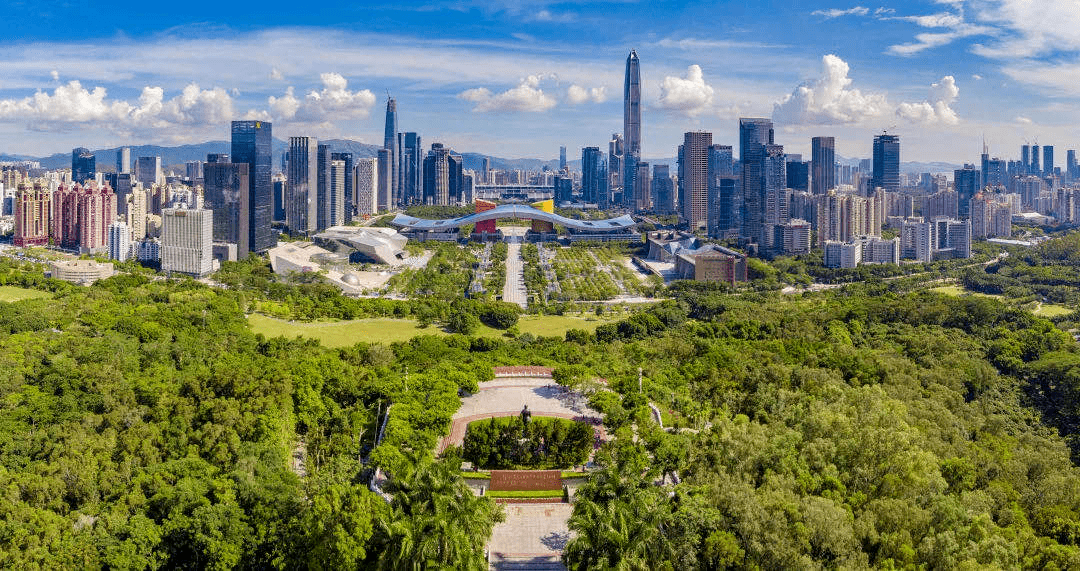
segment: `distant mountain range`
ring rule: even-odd
[[[205,161],[209,153],[229,153],[231,145],[228,141],[210,141],[202,143],[170,147],[150,145],[130,147],[132,160],[144,156],[161,156],[163,166],[181,166],[190,161]],[[469,152],[460,152],[464,160],[464,169],[481,170],[484,157],[489,158],[492,169],[538,171],[546,167],[553,170],[558,168],[558,159],[547,160],[530,158],[510,159]],[[379,146],[342,139],[328,139],[320,142],[331,145],[332,152],[350,152],[357,158],[376,158]],[[44,168],[51,169],[69,167],[71,163],[70,153],[60,153],[44,157],[0,154],[0,161],[17,161],[28,160],[40,162]],[[900,171],[908,173],[950,173],[961,166],[942,162],[902,162]],[[93,150],[97,163],[103,170],[114,168],[118,148]],[[275,170],[279,169],[288,146],[288,141],[273,139],[273,151]],[[645,159],[651,164],[669,165],[673,173],[677,170],[675,158]],[[837,163],[845,165],[858,166],[860,159],[837,156]],[[572,169],[580,170],[580,160],[570,160],[567,165]]]

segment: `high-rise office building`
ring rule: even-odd
[[[300,234],[314,231],[318,216],[317,212],[318,168],[317,154],[318,140],[311,137],[290,137],[289,157],[286,192],[286,224],[292,234]]]
[[[330,224],[328,223],[330,210],[329,205],[330,199],[331,153],[329,145],[319,144],[317,148],[317,201],[318,205],[317,210],[316,231],[321,231],[327,228]]]
[[[424,163],[424,181],[425,203],[443,206],[462,203],[466,199],[462,159],[440,143],[433,143]]]
[[[598,147],[584,147],[582,151],[582,199],[585,203],[597,204],[600,209],[607,209],[609,193],[607,173],[604,162],[603,154]]]
[[[774,144],[774,129],[771,120],[759,118],[741,118],[739,123],[740,127],[740,163],[742,170],[741,182],[742,190],[742,235],[764,247],[766,243],[766,146]]]
[[[154,157],[140,157],[136,160],[135,169],[136,180],[148,189],[155,185],[163,183],[161,157],[156,156]]]
[[[71,162],[72,182],[81,184],[96,177],[96,160],[94,154],[86,148],[80,147],[73,149]]]
[[[127,211],[128,196],[133,192],[133,187],[136,182],[132,173],[118,173],[115,178],[114,192],[117,198],[117,202],[118,214],[122,215],[126,215]]]
[[[124,217],[132,236],[132,240],[136,241],[143,240],[148,234],[147,224],[148,204],[146,192],[142,190],[141,186],[137,185],[134,190],[126,198]]]
[[[573,178],[564,174],[558,174],[554,180],[554,200],[556,204],[571,202],[573,198]]]
[[[401,189],[402,201],[407,204],[421,203],[423,199],[423,161],[424,153],[422,148],[421,137],[415,132],[398,133],[398,152],[400,158],[398,168]],[[486,180],[486,170],[481,179]]]
[[[1075,150],[1069,149],[1071,150],[1067,150],[1066,161],[1067,173],[1070,178],[1075,179],[1080,178],[1080,168],[1079,170]]]
[[[390,152],[387,158],[387,172],[383,175],[388,177],[389,204],[396,206],[402,202],[401,189],[396,176],[397,170],[398,151],[397,143],[398,139],[397,108],[395,99],[388,97],[387,101],[384,131],[384,148]]]
[[[733,175],[722,175],[713,180],[709,191],[708,206],[708,226],[707,230],[710,237],[723,239],[738,238],[741,224],[740,214],[741,210],[740,185],[740,179]]]
[[[345,225],[345,208],[346,180],[350,172],[344,160],[331,160],[328,199],[326,206],[327,227]]]
[[[213,242],[235,244],[237,248],[237,259],[242,260],[247,258],[250,251],[250,172],[248,163],[231,163],[228,155],[211,155],[208,162],[204,165],[204,205],[213,212]]]
[[[566,146],[560,146],[560,150],[559,169],[561,171],[565,171],[567,167],[566,150]]]
[[[1054,159],[1054,147],[1051,145],[1045,145],[1043,148],[1043,173],[1048,176],[1053,175],[1055,166]]]
[[[1037,176],[1042,173],[1042,169],[1040,165],[1040,146],[1036,144],[1031,146],[1031,161],[1029,167],[1029,171],[1031,175]]]
[[[653,165],[652,185],[654,200],[654,208],[657,214],[662,215],[671,215],[676,213],[676,193],[673,179],[670,174],[670,169],[668,165]]]
[[[122,147],[117,150],[116,165],[116,172],[119,174],[131,173],[131,153],[129,147]]]
[[[811,169],[811,192],[816,195],[821,195],[836,187],[835,137],[818,136],[812,138]]]
[[[698,131],[684,133],[684,144],[680,147],[678,177],[680,204],[680,216],[684,224],[693,230],[706,226],[708,221],[709,157],[712,138],[712,133]]]
[[[609,193],[621,192],[623,187],[623,161],[625,150],[624,139],[622,135],[615,133],[609,143],[609,151],[607,157],[606,169],[608,173],[608,189]]]
[[[379,211],[378,194],[379,185],[378,158],[360,158],[355,161],[355,195],[357,216],[362,217],[374,215]]]
[[[1028,174],[1030,171],[1030,145],[1025,144],[1021,146],[1021,161],[1024,170],[1024,174]]]
[[[787,223],[790,218],[789,214],[790,198],[787,186],[787,179],[786,168],[787,164],[783,145],[766,145],[766,159],[765,175],[766,195],[765,199],[766,211],[766,225],[777,225]]]
[[[981,180],[982,173],[973,165],[969,164],[965,164],[963,168],[954,170],[954,187],[957,195],[958,205],[958,209],[957,213],[960,218],[968,218],[970,215],[969,209],[971,200],[980,192],[983,186]],[[987,160],[987,165],[989,168],[989,160]]]
[[[869,190],[872,192],[874,188],[882,188],[888,192],[898,192],[900,188],[900,143],[899,136],[895,135],[882,134],[874,137],[873,148],[873,173]]]
[[[275,173],[272,178],[273,186],[273,221],[284,223],[286,218],[285,212],[286,190],[286,179],[284,173]],[[287,169],[287,163],[285,168]]]
[[[801,155],[786,155],[787,173],[787,179],[786,183],[788,188],[794,191],[802,192],[806,192],[810,190],[810,177],[811,163],[801,161]]]
[[[206,209],[190,208],[165,208],[162,215],[161,252],[161,270],[170,273],[181,273],[198,277],[206,276],[213,271],[213,228],[212,211]]]
[[[649,163],[644,161],[637,162],[637,171],[635,174],[635,194],[633,208],[636,211],[642,211],[653,209],[651,182],[649,168]]]
[[[50,223],[51,205],[53,194],[41,181],[25,181],[18,183],[14,208],[15,216],[14,245],[18,247],[39,246],[48,245],[50,236]]]
[[[390,149],[382,148],[377,150],[377,156],[378,192],[378,204],[379,210],[384,211],[388,210],[396,206],[393,201],[393,177],[390,169],[392,168],[393,162]]]
[[[625,139],[625,146],[622,162],[623,178],[622,182],[624,201],[624,205],[631,205],[631,196],[636,196],[638,190],[635,186],[634,181],[637,170],[637,162],[641,160],[641,93],[640,62],[635,50],[631,50],[627,58],[624,86],[624,124],[623,135]]]
[[[343,161],[344,165],[343,177],[344,187],[344,193],[342,198],[343,204],[343,220],[342,224],[347,224],[352,223],[355,200],[353,196],[354,192],[354,158],[352,153],[342,152],[344,153],[332,153],[330,158],[334,161]]]

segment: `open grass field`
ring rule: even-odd
[[[958,296],[967,295],[984,297],[996,299],[1004,299],[1004,297],[1000,295],[993,295],[969,291],[960,286],[952,285],[947,286],[941,286],[933,288],[930,291],[952,296]]]
[[[1043,303],[1036,308],[1033,313],[1041,317],[1051,318],[1069,314],[1074,311],[1065,306],[1056,304]]]
[[[0,286],[0,302],[13,302],[28,299],[34,299],[50,297],[50,293],[37,290],[22,288],[14,286]]]
[[[253,331],[271,337],[282,336],[291,337],[302,336],[317,339],[325,346],[332,348],[350,346],[358,342],[373,342],[390,343],[407,340],[419,335],[447,335],[442,330],[434,326],[419,328],[414,320],[385,318],[362,319],[347,321],[322,321],[309,323],[285,321],[253,313],[249,318],[249,323]],[[541,336],[564,336],[569,329],[582,329],[592,332],[607,320],[562,316],[522,316],[518,324],[519,332]],[[477,331],[477,335],[491,337],[503,336],[503,332],[482,325]]]

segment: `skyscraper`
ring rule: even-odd
[[[560,151],[559,170],[563,171],[567,168],[566,150],[566,146],[560,146]]]
[[[680,205],[680,216],[684,223],[693,230],[705,226],[708,218],[707,204],[709,184],[709,153],[713,138],[711,133],[698,131],[685,133],[679,156],[679,195],[682,201]]]
[[[328,222],[330,209],[331,159],[331,153],[329,145],[323,144],[317,145],[317,216],[315,228],[316,231],[322,231],[330,225]]]
[[[45,184],[40,181],[26,181],[18,183],[14,207],[15,215],[14,244],[18,247],[36,246],[48,244],[50,235],[50,214],[53,195]]]
[[[731,146],[714,144],[709,147],[707,192],[706,201],[706,217],[710,232],[717,226],[719,213],[716,209],[718,205],[717,201],[720,200],[720,185],[731,179],[734,171],[733,166],[733,150]]]
[[[760,118],[740,118],[740,162],[742,170],[742,235],[749,238],[763,247],[765,243],[766,203],[766,146],[774,143],[774,129],[771,120]]]
[[[898,192],[900,188],[899,174],[900,154],[900,143],[899,136],[886,134],[874,136],[873,149],[873,173],[869,190],[870,192],[879,187],[889,192]]]
[[[676,194],[673,181],[670,175],[670,169],[668,165],[653,165],[652,185],[654,198],[654,208],[658,215],[668,215],[675,214],[676,203],[675,202]]]
[[[811,188],[812,194],[823,195],[829,190],[836,187],[835,162],[835,137],[812,137],[811,176]]]
[[[275,246],[277,241],[276,236],[271,227],[273,216],[272,143],[272,123],[264,121],[232,121],[231,161],[235,164],[244,163],[248,165],[248,208],[247,213],[248,247],[251,252],[263,252]]]
[[[586,203],[596,204],[602,209],[608,206],[608,182],[602,153],[598,147],[584,147],[582,151],[582,200]]]
[[[355,167],[355,195],[357,215],[362,217],[372,215],[378,212],[379,207],[378,202],[378,158],[361,158],[356,160]]]
[[[314,230],[318,215],[317,211],[318,167],[317,156],[318,140],[311,137],[290,137],[285,209],[286,213],[286,224],[290,232],[296,234],[306,233]]]
[[[1078,167],[1077,159],[1075,150],[1069,149],[1071,150],[1067,150],[1066,160],[1067,174],[1069,178],[1076,179],[1080,174],[1080,170]]]
[[[205,204],[206,208],[212,211],[213,241],[237,245],[237,260],[247,259],[250,250],[250,165],[246,163],[230,163],[228,155],[210,155],[203,167]]]
[[[343,222],[340,224],[348,224],[352,221],[355,202],[354,193],[354,159],[352,153],[332,153],[331,158],[334,162],[339,160],[344,162],[344,172],[343,176],[344,188],[344,193],[342,199],[343,209]]]
[[[130,173],[131,157],[130,148],[126,147],[122,147],[117,150],[116,165],[116,172],[119,174]]]
[[[346,180],[351,170],[346,168],[346,162],[342,160],[331,160],[328,199],[326,206],[327,226],[339,226],[345,224],[345,206]]]
[[[653,206],[652,199],[651,182],[649,170],[649,163],[644,161],[637,162],[637,171],[635,175],[635,193],[633,207],[635,211],[651,210]]]
[[[774,227],[786,223],[790,220],[790,195],[787,187],[786,160],[783,145],[765,145],[765,221],[764,244],[771,250],[775,249],[774,238]]]
[[[136,160],[135,169],[136,181],[142,183],[145,189],[149,189],[163,181],[162,176],[161,157],[155,156],[153,157],[140,157]]]
[[[393,178],[392,173],[389,172],[393,163],[390,150],[385,148],[377,150],[377,166],[378,182],[377,184],[378,208],[383,211],[388,210],[394,207],[393,198],[393,188],[392,190]]]
[[[94,179],[96,174],[95,158],[94,154],[87,149],[81,147],[73,149],[72,154],[71,168],[72,174],[72,182],[77,183],[82,183],[89,179]]]
[[[414,132],[398,133],[398,148],[400,160],[398,166],[402,202],[407,204],[414,203],[421,203],[423,199],[423,159],[424,155],[420,136]]]
[[[621,192],[623,185],[623,157],[625,150],[624,139],[622,135],[615,133],[609,143],[609,150],[607,158],[607,167],[608,177],[607,186],[610,193]]]
[[[983,186],[981,182],[981,171],[971,164],[965,164],[963,168],[954,170],[954,187],[957,194],[958,207],[957,205],[958,214],[960,218],[969,218],[970,214],[970,202]]]
[[[637,162],[641,160],[641,107],[640,103],[641,95],[640,62],[635,50],[631,50],[627,58],[624,86],[624,124],[623,135],[625,139],[625,151],[623,155],[623,187],[624,205],[631,205],[631,197],[636,196],[638,190],[634,183],[637,170]]]
[[[388,203],[394,207],[402,202],[401,189],[396,175],[397,171],[398,149],[397,143],[398,139],[397,131],[398,127],[397,118],[396,100],[388,96],[384,130],[384,144],[383,148],[388,150],[387,166],[388,170],[383,176],[387,178],[389,193]]]
[[[1024,144],[1021,148],[1021,162],[1023,166],[1025,173],[1026,174],[1030,172],[1030,145]]]
[[[1054,147],[1051,145],[1045,145],[1043,148],[1043,173],[1048,176],[1053,175],[1054,173]]]
[[[206,209],[190,208],[165,208],[162,214],[161,261],[161,271],[181,273],[200,277],[209,274],[212,270],[212,243],[213,229],[212,212]]]
[[[443,206],[462,202],[465,198],[465,194],[462,159],[440,143],[433,143],[424,163],[424,190],[426,203]]]
[[[1032,175],[1038,176],[1042,171],[1040,164],[1040,148],[1037,144],[1031,146],[1031,161],[1029,167],[1030,171],[1028,172]]]

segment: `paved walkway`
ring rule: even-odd
[[[506,520],[494,527],[488,550],[492,569],[506,569],[521,568],[564,569],[561,563],[561,554],[570,536],[567,523],[573,509],[572,504],[505,504]]]
[[[527,294],[524,282],[523,269],[523,260],[521,256],[521,244],[518,242],[512,242],[508,244],[505,280],[503,295],[503,301],[516,304],[523,308],[527,308]]]
[[[479,383],[479,392],[462,400],[462,405],[452,418],[451,433],[439,443],[437,452],[441,453],[450,445],[462,446],[467,425],[476,420],[495,417],[517,416],[526,404],[534,415],[591,421],[603,440],[607,440],[607,434],[600,422],[600,414],[588,408],[583,397],[557,384],[549,377],[501,377],[491,381]]]

